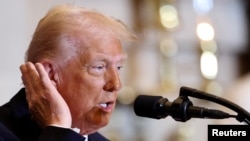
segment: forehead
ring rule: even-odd
[[[105,36],[101,38],[95,38],[95,40],[89,41],[89,43],[85,48],[82,55],[83,59],[92,60],[115,60],[117,61],[126,59],[126,54],[123,50],[121,42],[116,38]]]

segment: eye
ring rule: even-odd
[[[123,67],[124,66],[118,66],[117,69],[118,70],[120,71]]]
[[[88,67],[88,71],[90,74],[97,75],[97,76],[101,75],[105,72],[106,66],[103,64],[94,64]]]
[[[105,70],[105,66],[103,65],[95,65],[97,66],[93,66],[92,69],[97,72],[101,72]]]
[[[92,68],[99,70],[103,70],[104,68],[104,66],[95,66]]]
[[[124,60],[121,60],[116,63],[116,67],[118,71],[122,71],[121,70],[124,66]]]

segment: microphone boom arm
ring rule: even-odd
[[[180,91],[179,96],[190,96],[196,98],[203,99],[219,104],[224,106],[234,111],[238,114],[236,118],[239,122],[243,122],[244,121],[248,124],[250,125],[250,113],[238,105],[232,102],[221,97],[217,96],[195,89],[183,86],[183,87],[180,88]]]

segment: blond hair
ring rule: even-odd
[[[85,44],[84,41],[91,39],[91,36],[99,36],[104,33],[110,33],[122,41],[132,40],[136,40],[136,36],[128,30],[126,26],[122,22],[111,17],[106,16],[94,10],[72,5],[65,4],[63,5],[59,5],[52,8],[48,12],[39,22],[27,51],[25,61],[30,61],[34,63],[44,58],[54,59],[58,57],[60,53],[61,46],[82,46]],[[84,36],[89,39],[80,39],[79,35]]]

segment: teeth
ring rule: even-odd
[[[105,102],[104,104],[100,104],[101,107],[106,108],[107,106],[107,104]]]

